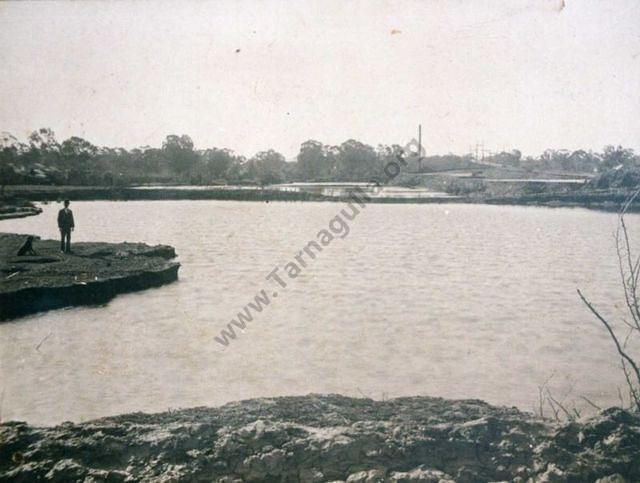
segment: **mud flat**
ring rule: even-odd
[[[174,248],[166,245],[151,246],[140,243],[76,243],[72,245],[73,254],[60,253],[59,241],[35,239],[33,244],[37,256],[16,256],[16,252],[28,235],[0,234],[0,321],[46,310],[69,306],[103,304],[119,294],[159,286],[177,280],[180,264],[171,260],[176,256]]]
[[[155,414],[134,413],[76,424],[64,423],[58,426],[41,428],[17,422],[0,424],[0,481],[214,481],[223,482],[256,481],[325,481],[376,482],[380,481],[467,482],[509,481],[522,482],[594,482],[607,483],[640,481],[640,415],[615,408],[606,410],[589,419],[562,425],[528,415],[513,408],[495,407],[478,400],[449,400],[421,397],[377,401],[332,395],[256,399],[229,404],[219,408],[194,408]]]

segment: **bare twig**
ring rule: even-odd
[[[538,414],[540,418],[544,418],[544,405],[545,399],[542,386],[538,386],[539,395],[538,410]]]
[[[640,188],[638,188],[629,198],[623,206],[622,211],[621,209],[621,214],[625,214],[630,206],[640,194]]]
[[[624,407],[625,405],[624,398],[623,398],[621,390],[619,386],[617,386],[617,390],[619,399],[620,401],[621,407],[625,408]]]
[[[629,401],[640,410],[640,372],[639,363],[630,354],[627,347],[631,336],[640,332],[640,300],[638,291],[640,276],[640,256],[636,257],[632,255],[631,243],[629,233],[625,219],[625,215],[628,209],[640,195],[640,187],[627,199],[618,216],[618,223],[615,235],[619,274],[624,294],[624,298],[627,309],[632,321],[630,321],[623,317],[622,322],[630,329],[623,339],[617,334],[609,320],[605,319],[586,298],[581,291],[577,290],[579,297],[597,319],[604,325],[616,347],[617,352],[621,359],[623,371],[629,392]],[[624,406],[624,399],[619,387],[618,392],[622,406]]]
[[[630,331],[637,330],[638,330],[635,325],[631,324],[627,319],[623,317],[622,319],[621,319],[624,324],[632,330]]]
[[[559,407],[569,420],[574,420],[575,418],[561,403],[554,398],[548,388],[547,389],[547,396],[550,401]],[[556,417],[557,419],[557,414]]]
[[[581,398],[594,408],[599,411],[602,409],[602,408],[591,401],[591,400],[584,396],[580,396]]]
[[[627,233],[622,217],[621,216],[615,236],[616,244],[616,249],[618,260],[618,265],[621,282],[625,298],[625,303],[634,323],[635,327],[640,331],[640,317],[637,308],[637,302],[632,295],[632,291],[626,274],[624,261],[625,255],[629,253],[629,249]],[[625,242],[625,246],[621,248],[621,239],[620,232],[621,226],[623,229]],[[634,280],[634,277],[628,277],[633,280]]]
[[[554,414],[554,417],[557,423],[558,422],[560,421],[559,412],[556,408],[552,400],[552,399],[547,398],[547,400]]]
[[[629,401],[630,405],[633,403],[640,408],[640,400],[638,392],[635,388],[631,380],[627,366],[624,359],[621,359],[621,362],[623,371],[629,392]]]
[[[544,405],[546,400],[545,391],[548,391],[548,385],[549,381],[553,378],[555,374],[553,372],[543,383],[543,384],[538,386],[539,397],[538,406],[538,413],[541,418],[545,418],[544,413]]]
[[[634,193],[627,201],[620,212],[617,233],[619,238],[620,228],[622,228],[624,243],[624,254],[626,257],[629,273],[628,281],[623,284],[627,298],[631,300],[631,304],[630,311],[634,319],[639,331],[640,329],[640,310],[638,301],[637,288],[638,273],[637,272],[637,260],[635,264],[632,262],[631,247],[628,231],[624,217],[630,205],[633,203],[640,193],[640,188],[634,192]],[[620,253],[619,244],[617,245],[619,258],[623,258]]]
[[[639,385],[640,383],[640,370],[635,362],[623,349],[620,344],[616,335],[608,321],[603,318],[598,312],[589,302],[583,295],[578,288],[577,292],[583,302],[598,319],[605,326],[609,333],[616,346],[616,348],[620,356],[630,364],[635,374]]]

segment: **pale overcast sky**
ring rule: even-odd
[[[533,155],[547,148],[600,149],[607,143],[640,149],[640,3],[636,1],[601,1],[561,0],[493,1],[232,1],[200,2],[78,2],[0,3],[0,129],[24,139],[30,130],[51,126],[59,140],[76,134],[100,145],[131,147],[146,145],[159,146],[166,134],[190,134],[197,147],[228,147],[246,156],[272,147],[292,159],[303,141],[313,138],[332,145],[353,137],[367,143],[407,143],[422,122],[424,143],[428,153],[465,152],[478,141],[490,149],[516,148]]]

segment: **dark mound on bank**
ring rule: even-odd
[[[0,198],[0,220],[16,218],[21,218],[29,216],[34,216],[39,214],[42,212],[42,208],[37,207],[29,201],[16,198]]]
[[[33,245],[37,256],[15,256],[18,250],[28,235],[0,234],[0,321],[36,312],[69,306],[99,304],[107,302],[119,293],[131,292],[157,286],[177,280],[179,263],[168,261],[176,256],[173,247],[164,245],[152,246],[139,243],[76,243],[72,245],[73,254],[60,253],[59,241],[34,239]]]
[[[424,397],[376,401],[335,396],[311,396],[258,399],[229,404],[220,408],[197,408],[157,414],[135,413],[78,424],[66,423],[56,427],[39,428],[16,422],[0,425],[0,481],[210,481],[227,482],[250,481],[337,481],[360,482],[397,481],[448,482],[529,481],[604,482],[640,481],[640,416],[618,409],[606,410],[590,420],[559,426],[523,413],[513,408],[494,407],[477,400],[455,401]]]

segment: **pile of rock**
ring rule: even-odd
[[[108,418],[80,424],[66,423],[52,428],[35,428],[22,423],[0,424],[0,479],[19,481],[53,480],[120,481],[335,481],[360,482],[395,481],[455,482],[525,481],[609,482],[640,481],[640,416],[618,409],[608,410],[591,419],[562,426],[523,413],[513,408],[498,408],[476,400],[455,401],[423,397],[376,401],[335,396],[310,396],[258,399],[229,404],[220,408],[198,408],[150,415],[139,413]]]

